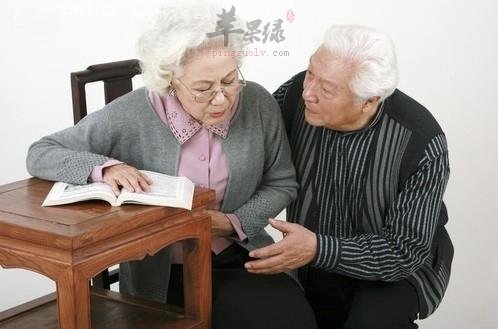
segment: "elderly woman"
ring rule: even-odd
[[[272,239],[264,230],[268,220],[287,206],[296,195],[297,185],[278,105],[267,91],[255,83],[244,80],[238,59],[224,56],[213,56],[213,52],[242,50],[242,35],[230,34],[228,47],[224,47],[224,36],[208,37],[207,33],[215,31],[220,9],[209,6],[190,6],[180,5],[163,9],[154,26],[139,39],[139,53],[146,87],[138,89],[118,99],[86,117],[75,126],[42,138],[30,147],[27,159],[28,172],[41,178],[79,184],[95,181],[107,182],[118,195],[120,187],[139,192],[148,190],[152,181],[137,169],[143,169],[188,177],[197,184],[216,190],[216,199],[209,212],[212,217],[213,323],[213,328],[315,328],[315,320],[299,286],[286,274],[268,276],[247,273],[243,266],[249,260],[248,251],[272,243]],[[163,302],[183,303],[182,278],[181,256],[178,246],[173,246],[141,261],[120,264],[120,291],[140,297]]]

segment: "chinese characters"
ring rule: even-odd
[[[210,38],[223,35],[224,39],[224,47],[228,45],[230,33],[243,34],[243,40],[249,43],[259,42],[266,43],[267,41],[279,43],[285,40],[284,31],[282,25],[284,21],[281,19],[277,19],[272,22],[268,22],[262,26],[262,19],[256,19],[246,23],[247,30],[240,29],[235,29],[232,23],[236,21],[235,14],[235,8],[233,5],[229,11],[223,9],[221,14],[217,15],[220,19],[217,21],[217,25],[214,32],[206,33],[206,37]]]

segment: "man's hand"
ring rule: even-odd
[[[144,191],[147,192],[151,190],[149,186],[153,183],[151,179],[137,169],[131,166],[124,164],[117,164],[103,169],[102,177],[104,182],[111,186],[112,189],[117,197],[120,193],[120,186],[129,191],[139,193]]]
[[[284,236],[282,240],[269,246],[251,251],[248,256],[261,259],[257,260],[251,261],[245,264],[246,269],[252,273],[274,274],[295,269],[304,266],[313,260],[316,254],[317,242],[316,235],[301,225],[278,220],[270,219],[270,224],[276,229],[282,232]]]
[[[207,213],[211,216],[212,222],[212,235],[222,237],[231,235],[234,233],[234,229],[230,221],[227,216],[223,213],[219,211],[213,210],[206,210]]]

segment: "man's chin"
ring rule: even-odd
[[[307,123],[311,125],[316,127],[320,127],[324,125],[323,124],[317,117],[316,114],[307,108],[305,108],[305,119]]]

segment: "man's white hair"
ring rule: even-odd
[[[138,40],[137,47],[144,83],[149,89],[164,95],[168,92],[174,75],[181,74],[181,68],[196,54],[204,50],[224,47],[224,36],[209,37],[205,34],[216,31],[217,21],[221,19],[217,15],[222,14],[222,7],[209,2],[199,1],[183,1],[181,2],[173,2],[162,8],[153,22],[150,28],[146,30]],[[243,34],[230,33],[228,47],[232,50],[238,51],[243,49]],[[236,15],[233,29],[245,28],[242,22]]]
[[[360,101],[364,101],[372,97],[379,96],[381,101],[391,95],[394,91],[398,83],[398,73],[397,64],[394,46],[390,37],[384,33],[369,27],[353,25],[337,25],[331,27],[326,31],[323,44],[333,55],[338,57],[346,63],[352,65],[353,70],[353,74],[349,85],[350,89]]]

